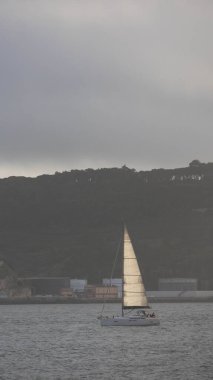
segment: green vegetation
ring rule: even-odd
[[[12,268],[8,267],[10,266],[2,260],[0,260],[0,279],[12,278],[15,277],[15,273],[12,269]]]
[[[199,285],[201,289],[213,288],[212,278],[213,254],[213,163],[203,164],[195,159],[188,167],[171,170],[160,169],[138,172],[125,166],[121,168],[76,170],[52,175],[43,175],[36,178],[14,177],[0,180],[0,257],[13,267],[19,276],[44,275],[57,276],[84,277],[93,282],[99,282],[101,278],[110,276],[112,264],[121,236],[122,222],[125,221],[130,231],[137,254],[142,259],[146,286],[150,289],[156,289],[158,278],[171,276],[186,277],[195,277],[199,279]],[[117,265],[115,276],[120,276],[121,265]]]

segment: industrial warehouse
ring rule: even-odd
[[[26,302],[30,303],[43,302],[41,303],[68,302],[72,303],[80,302],[120,302],[122,295],[122,278],[104,278],[100,284],[89,284],[87,279],[72,279],[68,277],[17,277],[15,273],[5,262],[0,261],[0,303],[17,303]],[[151,302],[176,302],[201,301],[213,301],[213,291],[200,289],[197,279],[189,278],[164,278],[158,280],[158,290],[147,290],[147,296]]]

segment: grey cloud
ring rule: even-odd
[[[211,35],[213,31],[211,19],[213,8],[211,1],[182,3],[178,1],[129,1],[107,2],[93,1],[89,2],[51,1],[46,0],[34,2],[21,0],[15,3],[10,1],[1,3],[0,38],[1,52],[0,73],[1,77],[0,98],[0,175],[23,172],[27,174],[89,166],[114,166],[124,164],[142,169],[154,167],[172,167],[185,165],[192,159],[197,157],[204,161],[212,161],[211,145],[213,113],[212,106],[213,88]]]

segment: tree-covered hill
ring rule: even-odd
[[[102,278],[110,276],[113,261],[121,239],[122,222],[127,223],[138,257],[142,261],[146,286],[151,289],[156,289],[158,277],[195,277],[199,279],[199,285],[201,289],[213,288],[212,274],[213,264],[213,163],[203,164],[195,159],[188,167],[170,170],[160,169],[138,172],[125,166],[121,168],[76,170],[50,175],[43,175],[36,178],[12,177],[0,180],[0,257],[15,269],[20,276],[41,275],[80,277],[86,277],[91,282],[99,282]],[[115,277],[120,275],[120,264],[116,267]]]

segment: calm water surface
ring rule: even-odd
[[[100,327],[99,322],[96,318],[101,309],[101,305],[20,305],[0,306],[0,379],[96,379],[100,380],[104,379],[180,380],[205,380],[213,379],[213,303],[191,303],[189,304],[154,304],[153,308],[161,319],[161,325],[152,327]],[[113,313],[119,312],[119,305],[106,305],[106,311]]]

